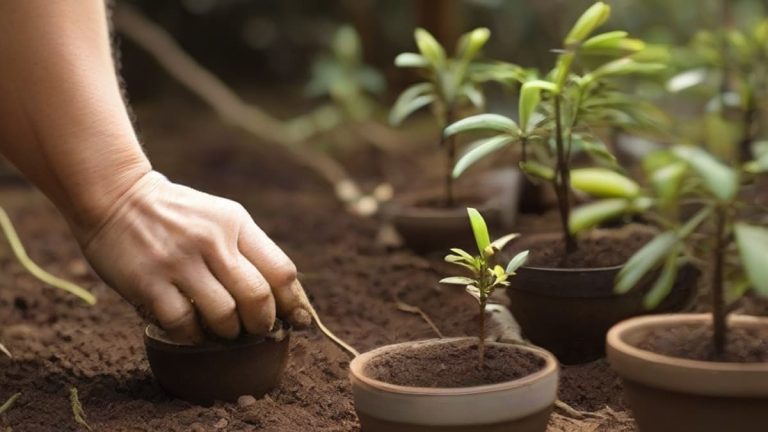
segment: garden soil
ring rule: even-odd
[[[260,400],[244,397],[237,403],[218,402],[210,407],[195,406],[168,396],[156,385],[146,360],[142,340],[143,324],[126,302],[100,282],[84,261],[59,214],[37,191],[25,186],[7,186],[0,190],[0,203],[8,209],[31,256],[47,270],[86,286],[99,300],[93,308],[30,277],[13,258],[7,247],[0,247],[0,340],[13,354],[12,360],[0,354],[0,401],[21,392],[14,406],[0,420],[0,424],[17,432],[84,431],[73,418],[69,395],[75,386],[91,427],[96,431],[292,431],[342,432],[359,430],[347,375],[349,356],[327,340],[314,328],[294,333],[289,366],[279,386]],[[433,329],[418,316],[397,310],[395,298],[424,310],[446,336],[476,335],[475,301],[459,289],[438,286],[440,256],[422,258],[400,248],[387,247],[377,241],[381,222],[352,216],[339,207],[326,183],[270,145],[258,142],[220,123],[212,113],[182,92],[136,108],[140,131],[156,168],[174,180],[243,202],[255,219],[297,263],[305,289],[328,326],[362,352],[386,344],[434,337]],[[627,414],[618,378],[603,360],[591,364],[563,367],[560,398],[577,411],[556,409],[548,432],[634,431],[631,417]],[[400,191],[425,172],[434,172],[437,182],[442,164],[432,145],[415,146],[412,154],[398,156],[338,155],[343,159],[357,163],[352,171],[370,187],[383,177],[391,178]],[[550,231],[557,228],[557,214],[522,215],[520,231]]]

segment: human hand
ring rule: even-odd
[[[272,328],[276,315],[298,326],[308,325],[311,319],[304,306],[306,298],[296,276],[296,267],[280,248],[257,226],[244,208],[236,202],[204,193],[171,182],[153,170],[142,177],[112,205],[105,217],[95,228],[75,231],[85,255],[94,269],[105,282],[177,340],[198,341],[202,336],[201,322],[212,333],[225,338],[236,338],[243,330],[253,334],[265,334]]]

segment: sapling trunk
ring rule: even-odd
[[[441,134],[441,146],[444,147],[447,155],[445,176],[445,205],[449,208],[454,206],[455,201],[453,187],[453,171],[456,161],[456,150],[455,135],[446,138]],[[453,123],[454,119],[453,113],[449,110],[446,116],[446,125],[449,125]]]
[[[482,300],[479,302],[480,308],[479,322],[480,328],[478,345],[479,351],[479,365],[480,369],[484,369],[485,343],[485,309],[487,300]]]
[[[562,124],[561,99],[559,95],[553,97],[555,121],[556,160],[556,166],[553,184],[557,198],[562,230],[566,251],[566,255],[576,250],[577,246],[574,238],[569,229],[568,222],[570,214],[570,181],[569,162],[565,148]]]
[[[712,283],[713,339],[715,355],[719,358],[723,356],[727,339],[726,314],[724,296],[723,276],[724,258],[726,241],[725,237],[726,217],[726,212],[724,208],[720,206],[715,212],[716,234],[715,244],[712,257],[713,265]]]

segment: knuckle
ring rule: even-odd
[[[214,323],[224,323],[228,321],[237,316],[237,312],[235,300],[230,297],[225,299],[221,300],[215,305],[211,307],[209,315],[210,315],[210,320]]]
[[[171,329],[176,329],[188,325],[194,321],[195,317],[194,311],[191,307],[177,308],[172,309],[161,307],[156,308],[155,316],[159,325],[166,330]]]
[[[271,291],[269,287],[263,280],[259,279],[253,283],[249,284],[244,292],[243,296],[243,300],[250,303],[255,304],[262,304],[270,301],[272,297]]]
[[[279,286],[287,285],[293,282],[297,277],[297,267],[290,259],[286,258],[276,264],[274,271],[275,277],[277,280]]]

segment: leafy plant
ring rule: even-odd
[[[491,35],[487,28],[479,28],[467,33],[461,37],[457,44],[455,57],[448,57],[445,50],[427,30],[416,28],[414,35],[420,53],[400,53],[395,60],[395,66],[416,69],[424,76],[425,81],[412,85],[403,91],[393,106],[390,116],[390,123],[397,125],[417,110],[426,107],[430,108],[441,131],[448,125],[459,118],[461,110],[468,105],[481,109],[486,101],[479,85],[485,78],[472,72],[476,62],[476,57]],[[455,163],[456,151],[456,144],[454,139],[441,134],[440,146],[445,149],[447,160],[447,168],[445,178],[445,205],[452,206],[454,202],[452,169]]]
[[[511,259],[505,268],[494,263],[495,256],[508,242],[516,238],[519,234],[509,234],[491,242],[486,223],[481,215],[475,208],[468,208],[467,211],[479,254],[473,255],[468,252],[458,248],[451,248],[452,254],[445,256],[445,261],[467,269],[471,272],[471,277],[458,276],[443,278],[440,283],[466,286],[465,291],[478,301],[479,309],[480,324],[479,349],[479,362],[480,368],[484,367],[485,347],[485,310],[488,299],[497,288],[509,285],[508,279],[515,274],[516,270],[525,263],[529,252],[527,250],[519,253]]]
[[[643,50],[645,44],[640,40],[629,38],[625,31],[613,31],[589,37],[610,16],[610,6],[598,1],[581,16],[565,38],[554,67],[544,78],[523,80],[520,91],[517,121],[497,114],[482,114],[466,118],[446,127],[445,136],[472,131],[491,131],[495,136],[477,141],[462,156],[454,167],[453,176],[458,177],[470,166],[482,158],[510,145],[520,145],[522,155],[520,167],[528,175],[551,184],[557,197],[563,237],[567,253],[576,249],[576,243],[573,234],[567,226],[571,211],[571,188],[582,188],[600,191],[603,184],[628,185],[630,180],[624,179],[617,183],[618,174],[608,169],[594,169],[578,172],[571,169],[573,156],[577,146],[602,166],[616,167],[615,158],[593,130],[598,127],[631,124],[642,125],[653,108],[633,96],[611,88],[611,80],[621,76],[654,73],[664,69],[662,64],[641,62],[631,55]],[[600,59],[597,66],[579,75],[572,71],[577,55]]]
[[[387,86],[381,73],[363,62],[362,45],[359,35],[351,25],[340,26],[333,37],[329,52],[323,54],[312,64],[310,80],[306,87],[307,94],[311,97],[330,97],[333,102],[344,111],[345,116],[355,120],[367,119],[371,114],[376,104],[371,97],[382,93]]]
[[[751,158],[752,146],[758,132],[760,116],[765,114],[765,106],[763,102],[768,95],[768,19],[762,19],[753,26],[735,29],[725,23],[717,30],[702,30],[696,33],[688,45],[678,50],[677,57],[681,59],[679,70],[667,83],[668,90],[674,93],[705,96],[705,111],[699,122],[694,122],[696,138],[703,140],[712,151],[724,158],[745,161]]]
[[[664,162],[656,167],[654,180],[659,198],[666,201],[661,205],[676,207],[675,214],[681,214],[680,207],[693,203],[699,207],[694,216],[687,220],[674,223],[639,250],[635,254],[618,274],[615,288],[617,293],[624,293],[635,287],[642,277],[652,271],[661,270],[645,300],[646,307],[652,308],[659,304],[671,290],[680,266],[690,262],[701,263],[709,261],[708,268],[711,272],[712,310],[714,329],[713,347],[717,357],[724,353],[727,336],[726,320],[728,302],[739,298],[752,287],[761,295],[768,295],[768,220],[763,216],[765,209],[756,208],[754,203],[741,192],[740,185],[757,173],[768,172],[768,157],[763,157],[736,168],[730,167],[702,148],[677,145],[663,155]]]

